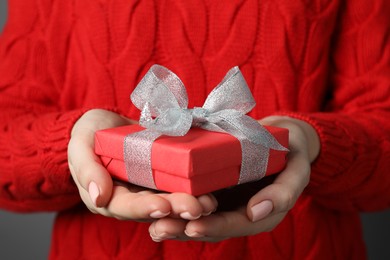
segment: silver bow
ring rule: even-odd
[[[257,180],[264,176],[267,166],[270,149],[281,150],[287,150],[263,127],[255,120],[246,115],[255,105],[254,99],[238,67],[231,68],[222,81],[209,95],[201,108],[188,109],[188,98],[184,85],[176,75],[165,67],[154,64],[131,94],[131,100],[136,107],[141,110],[140,125],[148,129],[126,136],[124,147],[125,163],[128,176],[130,182],[142,186],[156,189],[151,166],[151,154],[152,144],[160,135],[181,136],[186,134],[193,125],[211,131],[229,133],[240,141],[242,152],[242,161],[238,184]]]

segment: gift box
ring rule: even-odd
[[[158,190],[170,192],[184,192],[196,196],[232,186],[237,185],[239,179],[242,156],[241,146],[239,140],[230,134],[204,130],[200,128],[192,127],[185,136],[169,136],[163,135],[153,142],[151,154],[151,163],[154,182]],[[95,139],[95,151],[100,157],[103,164],[114,178],[128,182],[128,178],[124,161],[124,140],[127,135],[145,129],[138,125],[129,125],[122,127],[107,129],[96,132]],[[265,176],[282,171],[285,167],[287,150],[270,150]],[[272,127],[265,127],[281,145],[288,148],[288,129]],[[264,174],[259,174],[260,179]]]

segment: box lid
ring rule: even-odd
[[[191,128],[189,132],[184,136],[174,137],[164,135],[158,138],[152,145],[152,168],[170,174],[176,175],[187,178],[191,178],[195,174],[204,174],[217,171],[239,165],[241,164],[241,149],[240,142],[235,137],[225,133],[212,132],[198,128]],[[95,138],[95,152],[99,155],[123,161],[124,157],[123,146],[125,137],[130,134],[145,129],[137,125],[126,126],[102,130],[97,132]],[[267,127],[283,146],[288,146],[288,130],[283,128]]]

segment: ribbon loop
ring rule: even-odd
[[[227,109],[233,109],[241,112],[245,114],[252,110],[255,105],[255,101],[243,76],[237,66],[231,68],[221,82],[212,91],[208,96],[203,106],[203,107],[211,112],[221,111]]]
[[[146,74],[132,93],[130,98],[133,103],[138,109],[143,110],[146,104],[148,104],[151,116],[155,117],[168,109],[173,107],[178,108],[186,108],[188,105],[188,97],[184,86],[180,79],[173,73],[167,69],[159,65],[153,65],[150,70]]]
[[[151,150],[152,144],[160,135],[180,136],[185,135],[193,125],[207,130],[228,133],[236,137],[240,142],[242,150],[242,160],[240,174],[238,183],[249,182],[260,178],[264,175],[267,168],[269,149],[286,150],[270,133],[255,120],[245,115],[255,106],[255,101],[238,67],[231,68],[218,86],[209,94],[202,108],[187,109],[188,99],[183,83],[174,73],[159,65],[154,65],[140,82],[131,95],[131,99],[135,106],[141,110],[140,124],[148,129],[139,133],[128,135],[125,140],[125,162],[129,180],[136,184],[156,189],[152,176],[151,161]]]

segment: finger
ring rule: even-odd
[[[246,222],[249,222],[246,216],[245,212],[241,207],[241,209],[234,211],[216,213],[198,220],[194,221],[188,223],[185,230],[185,234],[189,237],[195,238],[210,237],[221,237],[225,238],[234,236],[239,234],[236,229],[237,224],[240,228],[241,232],[245,233],[246,227]]]
[[[205,194],[198,197],[198,200],[203,209],[202,216],[207,216],[216,211],[218,206],[218,202],[214,196],[215,195],[209,194]]]
[[[170,193],[172,194],[167,194],[163,197],[170,202],[172,211],[172,217],[179,217],[183,219],[191,220],[199,218],[202,215],[203,211],[203,207],[199,201],[198,200],[198,199],[191,195],[184,193]]]
[[[172,212],[171,217],[179,217],[190,220],[195,219],[201,216],[206,216],[217,210],[218,202],[215,197],[211,194],[207,194],[201,195],[196,198],[191,195],[183,193],[161,193],[159,195],[170,201],[172,205]],[[202,208],[201,212],[198,211]]]
[[[96,206],[92,200],[92,199],[88,191],[82,188],[77,189],[79,190],[80,197],[88,209],[93,213],[97,214],[99,208],[97,207]],[[81,185],[76,185],[79,186]]]
[[[205,194],[195,198],[191,195],[182,193],[168,193],[164,192],[154,193],[157,191],[148,190],[142,187],[123,182],[113,182],[125,187],[131,191],[140,193],[145,194],[155,194],[167,200],[172,203],[174,208],[171,215],[172,216],[180,217],[181,212],[183,214],[185,219],[187,210],[191,216],[188,216],[189,219],[193,219],[198,217],[199,205],[204,210],[200,213],[203,217],[209,215],[217,210],[218,202],[215,197],[211,194]],[[193,204],[195,204],[195,211],[186,209],[192,208],[193,210]],[[193,199],[196,198],[197,202]]]
[[[267,232],[271,230],[282,220],[286,213],[280,213],[269,217],[255,223],[249,220],[246,214],[244,207],[239,210],[235,211],[217,213],[197,220],[189,221],[184,231],[187,237],[193,239],[204,241],[218,241],[234,237],[253,235],[263,232]]]
[[[136,220],[152,220],[158,218],[162,218],[170,214],[171,208],[169,202],[162,197],[149,191],[147,192],[136,192],[136,193],[129,191],[129,189],[124,186],[120,185],[121,186],[114,186],[113,190],[112,197],[107,207],[98,210],[98,212],[104,215],[108,215],[116,218],[122,220],[127,220],[131,219]]]
[[[184,238],[186,237],[184,232],[186,225],[188,221],[181,219],[168,218],[164,218],[153,222],[150,226],[149,228],[149,232],[152,239],[156,242],[160,242],[167,239],[173,239]]]
[[[257,221],[264,218],[270,214],[276,214],[290,210],[294,205],[299,196],[307,185],[310,177],[310,164],[308,161],[307,157],[299,153],[293,152],[289,154],[289,161],[284,171],[280,173],[272,184],[262,189],[249,200],[247,208],[247,214],[252,221]]]
[[[69,166],[76,184],[80,186],[83,190],[87,191],[93,204],[97,207],[104,207],[110,200],[113,182],[110,176],[106,169],[102,165],[99,158],[95,154],[93,148],[93,142],[89,141],[92,138],[73,137],[68,146]]]
[[[86,112],[74,125],[71,132],[71,139],[68,146],[68,160],[70,171],[82,197],[84,202],[88,202],[87,208],[102,207],[106,205],[110,199],[113,185],[112,180],[108,172],[102,165],[98,156],[95,155],[94,150],[94,140],[95,132],[98,130],[122,125],[134,122],[113,112],[100,109],[93,109]],[[85,195],[88,194],[89,198]]]

